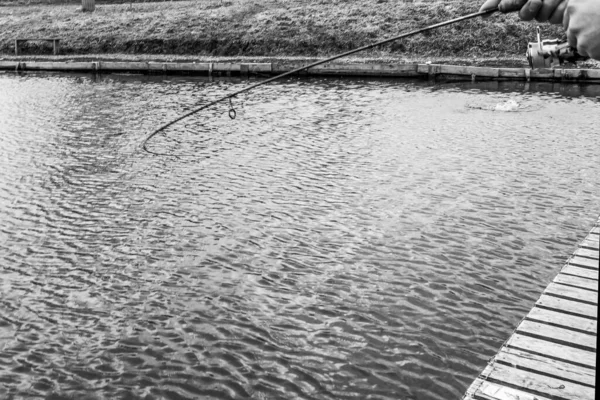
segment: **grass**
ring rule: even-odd
[[[139,54],[236,57],[321,57],[336,54],[414,29],[477,11],[477,3],[467,0],[419,3],[405,3],[394,0],[359,1],[355,0],[199,0],[193,1],[111,4],[97,4],[95,13],[82,13],[78,4],[11,6],[0,7],[0,52],[9,55],[14,53],[13,40],[19,37],[61,37],[61,52],[68,55],[103,54]],[[498,15],[485,20],[478,18],[390,44],[361,55],[367,57],[404,59],[502,57],[508,58],[524,57],[527,42],[534,39],[535,28],[533,24],[521,22],[513,15]],[[545,25],[543,31],[546,38],[563,37],[562,27]],[[33,42],[24,50],[29,53],[48,53],[47,45]]]

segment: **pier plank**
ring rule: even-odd
[[[584,348],[590,351],[595,351],[597,338],[595,335],[583,333],[542,323],[527,320],[523,320],[516,331],[527,336],[534,335],[542,339],[554,342],[561,342],[572,347]]]
[[[480,387],[484,382],[484,379],[477,377],[471,384],[467,389],[464,396],[463,395],[463,399],[470,399]]]
[[[511,348],[503,347],[494,360],[501,363],[508,364],[515,368],[520,369],[529,370],[538,374],[547,375],[557,378],[562,378],[579,384],[593,387],[595,384],[595,370],[556,360],[546,357]]]
[[[589,387],[544,375],[538,374],[524,370],[520,370],[512,367],[497,363],[493,365],[491,373],[488,375],[487,380],[497,383],[504,383],[522,388],[525,391],[530,391],[534,394],[541,394],[551,398],[560,397],[558,398],[573,400],[595,400],[595,389]]]
[[[563,273],[559,273],[555,278],[553,282],[565,285],[569,285],[588,290],[597,292],[598,288],[598,281],[590,279],[569,275]]]
[[[586,237],[585,240],[589,240],[598,242],[600,240],[599,233],[592,230],[591,230]]]
[[[550,400],[549,398],[524,392],[516,389],[496,384],[492,382],[488,382],[484,381],[476,391],[472,398],[479,400]]]
[[[597,305],[598,301],[598,293],[587,290],[564,285],[553,282],[549,284],[544,292],[544,294],[556,296],[573,300]]]
[[[578,256],[592,259],[598,261],[599,254],[598,250],[593,250],[585,248],[580,248],[576,250],[574,254]]]
[[[554,279],[546,288],[532,309],[519,324],[511,336],[465,394],[463,400],[589,400],[596,399],[596,363],[599,266],[598,256],[600,217],[593,229],[578,245],[577,249]],[[538,78],[551,74],[551,70],[538,70],[535,74]],[[554,70],[555,75],[564,77],[563,71],[558,74]]]
[[[577,266],[571,265],[566,265],[561,271],[561,273],[576,276],[593,280],[598,280],[599,274],[598,270],[594,270],[585,268],[581,268]]]
[[[599,268],[599,264],[600,264],[598,260],[593,260],[588,258],[584,258],[575,256],[570,259],[569,258],[568,264],[571,265],[575,265],[581,267],[593,269],[598,270]]]
[[[572,329],[587,332],[594,335],[597,335],[597,320],[575,316],[556,311],[535,307],[534,307],[527,316],[527,319],[551,324],[564,327],[568,329]]]
[[[599,242],[598,237],[597,235],[595,239],[592,235],[590,235],[580,243],[579,246],[580,247],[598,251],[599,247]]]
[[[536,305],[546,308],[569,313],[588,318],[597,319],[598,306],[596,305],[587,304],[565,299],[547,295],[542,295],[536,303]]]
[[[544,355],[555,359],[572,363],[594,369],[596,365],[596,353],[591,351],[583,350],[564,345],[559,344],[540,339],[534,338],[517,333],[514,333],[507,343],[507,346],[518,349]]]

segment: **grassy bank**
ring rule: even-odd
[[[191,1],[122,4],[98,4],[95,13],[82,13],[77,4],[13,6],[0,6],[0,54],[13,55],[13,40],[18,37],[61,37],[61,52],[67,55],[101,54],[147,54],[242,57],[277,57],[288,56],[321,57],[345,51],[414,29],[477,11],[479,2],[465,0],[428,3],[404,3],[393,0],[360,1],[356,0],[199,0]],[[524,58],[527,42],[534,39],[534,25],[518,21],[515,15],[499,15],[485,20],[481,19],[471,20],[398,42],[361,54],[365,57],[404,59],[430,59],[454,57],[459,59],[482,58]],[[543,30],[545,37],[562,37],[562,28],[546,25]],[[43,45],[33,42],[24,50],[30,54],[50,52]]]

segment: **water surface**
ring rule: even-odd
[[[151,149],[177,157],[154,156],[139,149],[144,137],[167,120],[244,85],[246,81],[108,75],[18,75],[0,73],[0,370],[0,397],[11,399],[414,399],[437,400],[458,399],[520,321],[596,219],[600,203],[597,140],[599,107],[594,87],[511,84],[436,84],[387,80],[291,79],[258,89],[233,100],[239,117],[230,121],[225,103],[184,121],[152,140]],[[520,108],[495,107],[516,102]]]

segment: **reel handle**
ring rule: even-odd
[[[558,56],[560,58],[566,61],[572,62],[588,60],[590,57],[583,56],[578,53],[576,48],[571,47],[567,41],[556,46],[555,52]]]

